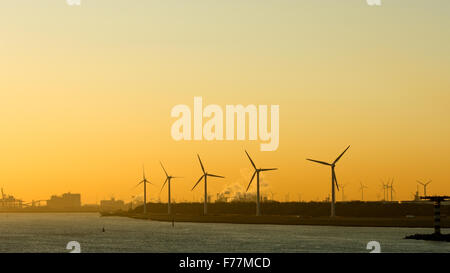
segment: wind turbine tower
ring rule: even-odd
[[[361,201],[364,201],[364,189],[368,187],[366,186],[361,182],[360,183],[361,198]]]
[[[390,187],[390,192],[391,196],[390,200],[392,203],[393,199],[393,192],[395,192],[394,187],[393,189],[394,178],[392,178],[391,183],[389,187]]]
[[[342,202],[345,201],[345,195],[344,191],[345,191],[346,184],[341,184],[340,187],[341,185],[342,193]]]

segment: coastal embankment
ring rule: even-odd
[[[102,216],[115,216],[128,217],[137,219],[158,221],[175,222],[188,222],[211,223],[255,224],[297,225],[310,225],[333,226],[375,227],[399,227],[422,228],[433,228],[433,218],[424,216],[411,218],[403,217],[390,218],[376,217],[338,217],[333,218],[327,217],[308,217],[296,216],[274,215],[266,215],[258,216],[225,214],[219,215],[190,215],[176,214],[172,215],[151,213],[144,215],[139,213],[123,212],[115,213],[102,213]],[[450,228],[450,219],[441,219],[441,226],[444,228]]]
[[[220,223],[251,224],[303,225],[374,227],[404,227],[433,228],[433,203],[429,202],[337,202],[336,207],[337,217],[329,218],[330,204],[325,202],[270,202],[261,204],[263,215],[255,217],[255,203],[208,203],[208,215],[203,215],[203,203],[172,203],[172,215],[167,215],[167,204],[161,203],[147,203],[147,214],[144,215],[142,205],[125,212],[101,213],[105,216],[120,216],[158,221],[181,222]],[[450,207],[447,203],[441,207],[441,227],[450,228]]]

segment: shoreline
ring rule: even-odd
[[[311,217],[276,215],[264,215],[260,216],[248,215],[234,215],[230,214],[214,215],[187,215],[177,214],[170,216],[166,214],[151,214],[145,215],[133,213],[101,213],[101,216],[106,217],[113,216],[126,217],[136,219],[169,222],[215,223],[246,224],[262,224],[285,225],[301,225],[324,226],[337,226],[360,227],[395,227],[418,228],[433,228],[433,217],[397,218],[359,217],[338,217],[333,218],[327,217]],[[450,228],[450,219],[441,219],[441,228]]]

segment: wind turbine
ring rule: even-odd
[[[259,216],[261,215],[260,204],[260,172],[268,171],[277,170],[277,168],[272,168],[258,169],[248,153],[245,151],[251,163],[255,170],[253,174],[246,190],[246,192],[247,192],[256,174],[257,178],[257,186],[256,205],[257,203],[256,210],[256,215]]]
[[[383,191],[383,201],[386,201],[388,199],[389,195],[388,191],[389,185],[389,184],[387,181],[385,184],[384,180],[381,179]]]
[[[344,190],[347,185],[345,184],[341,184],[340,187],[341,185],[342,193],[342,203],[345,199],[345,197]]]
[[[144,185],[144,214],[148,213],[147,212],[147,208],[146,204],[147,206],[146,197],[146,184],[149,183],[147,184],[152,184],[151,182],[146,179],[145,174],[145,170],[143,165],[143,180],[140,181],[136,186],[136,187],[143,183]]]
[[[361,182],[360,183],[360,189],[362,196],[361,201],[365,200],[364,199],[364,189],[368,187],[366,186]]]
[[[332,195],[331,206],[331,217],[335,217],[335,185],[338,191],[339,187],[336,176],[335,169],[336,164],[344,154],[350,147],[349,145],[334,161],[333,163],[329,163],[321,161],[311,159],[307,159],[307,160],[321,164],[326,165],[331,167],[331,174],[332,172],[331,183],[332,188],[331,191]]]
[[[419,185],[417,185],[415,197],[415,201],[420,201],[419,192]]]
[[[168,175],[168,174],[164,167],[162,163],[160,162],[162,168],[166,176],[166,179],[163,185],[162,184],[161,192],[166,184],[167,182],[168,188],[168,213],[170,216],[171,212],[171,179],[178,178],[182,178],[180,177],[176,177]]]
[[[422,185],[423,185],[424,189],[424,196],[427,196],[426,192],[427,186],[427,185],[431,183],[433,181],[429,180],[428,182],[424,183],[418,180],[417,181],[418,183]]]
[[[204,215],[208,214],[207,213],[207,178],[208,176],[213,177],[221,178],[225,178],[225,177],[217,175],[207,173],[198,154],[197,155],[203,174],[199,179],[191,190],[191,191],[199,184],[202,179],[204,179]]]
[[[391,183],[389,187],[390,187],[391,196],[391,200],[390,200],[392,203],[393,199],[393,192],[395,192],[394,187],[393,189],[394,178],[392,178]]]
[[[131,196],[130,207],[131,211],[133,208],[133,201],[135,197],[136,196]]]

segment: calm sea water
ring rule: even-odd
[[[174,228],[167,222],[146,221],[120,217],[101,217],[97,214],[91,213],[37,213],[33,214],[17,213],[0,213],[0,252],[68,252],[65,247],[69,241],[79,241],[82,252],[247,252],[251,253],[258,252],[370,252],[366,248],[368,242],[374,240],[380,243],[382,252],[450,252],[450,243],[409,240],[403,239],[405,235],[417,233],[430,233],[433,229],[409,228],[380,228],[305,226],[218,224],[192,223],[176,223]],[[449,228],[443,232],[450,233]],[[101,232],[104,226],[106,232]]]

